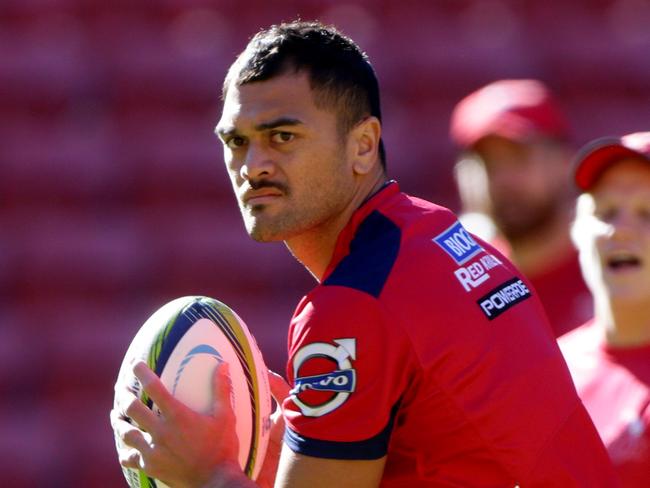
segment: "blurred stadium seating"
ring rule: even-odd
[[[0,4],[0,459],[2,487],[124,487],[114,450],[108,418],[115,375],[132,334],[153,310],[174,297],[191,294],[211,295],[229,304],[248,322],[272,368],[283,369],[287,326],[294,304],[313,285],[310,278],[281,245],[261,245],[250,241],[244,232],[222,162],[221,148],[212,131],[219,114],[219,90],[225,71],[249,36],[264,26],[284,20],[317,18],[337,24],[367,50],[377,69],[382,87],[389,168],[404,190],[454,208],[457,204],[451,172],[454,151],[447,139],[448,118],[454,103],[469,91],[498,77],[541,77],[558,91],[573,124],[576,145],[598,136],[648,128],[650,120],[650,4],[643,0],[526,0],[385,0],[373,1],[299,0],[272,2],[261,0],[3,0]]]

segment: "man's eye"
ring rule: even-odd
[[[271,135],[271,138],[272,142],[281,144],[289,142],[293,140],[295,136],[293,133],[287,132],[276,132]]]
[[[618,209],[614,207],[604,207],[606,208],[597,209],[596,216],[601,220],[605,222],[610,222],[615,219],[618,214]]]
[[[638,209],[638,214],[642,221],[649,222],[650,222],[650,207],[645,206]]]
[[[225,143],[226,146],[231,149],[236,149],[242,147],[245,143],[244,137],[236,136],[227,140]]]

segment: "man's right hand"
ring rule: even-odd
[[[155,373],[143,361],[134,365],[133,372],[142,384],[143,389],[160,410],[159,415],[152,411],[130,392],[124,392],[116,395],[121,401],[111,413],[111,421],[113,428],[125,447],[119,451],[120,463],[125,467],[142,470],[148,475],[174,487],[185,488],[196,488],[210,486],[219,474],[230,479],[241,477],[248,481],[239,468],[238,457],[238,440],[235,429],[235,416],[230,402],[231,386],[226,363],[219,364],[215,373],[213,384],[214,399],[212,413],[205,415],[194,411],[172,396]]]
[[[134,373],[140,381],[144,390],[161,411],[158,416],[132,394],[119,394],[117,398],[130,398],[111,412],[111,422],[116,434],[125,446],[119,453],[120,463],[125,467],[143,470],[147,475],[160,480],[173,487],[192,488],[242,487],[257,486],[243,474],[238,463],[238,441],[235,429],[235,416],[231,404],[232,388],[226,364],[221,364],[215,372],[213,386],[214,401],[211,415],[199,414],[174,398],[164,386],[158,377],[142,362],[134,365]],[[284,432],[284,422],[281,409],[282,402],[290,390],[282,377],[269,371],[269,381],[272,393],[278,405],[271,418],[272,422],[270,438],[264,463],[258,479],[259,485],[266,488],[273,486]]]

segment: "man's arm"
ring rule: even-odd
[[[234,430],[234,416],[229,399],[231,387],[224,366],[218,369],[214,380],[215,405],[212,415],[202,415],[194,412],[171,396],[154,373],[141,362],[134,370],[144,389],[161,411],[160,417],[150,410],[134,396],[128,404],[110,414],[113,427],[126,446],[119,454],[122,466],[143,470],[150,476],[160,479],[175,487],[210,488],[247,488],[259,486],[271,487],[275,477],[275,487],[377,487],[382,476],[385,458],[369,461],[355,461],[318,458],[298,454],[283,445],[278,466],[278,457],[281,444],[281,429],[285,426],[279,411],[274,414],[275,435],[271,438],[264,465],[257,484],[244,475],[237,463],[238,444]],[[288,387],[280,377],[271,375],[270,379],[274,395],[280,403],[288,391]],[[124,419],[124,413],[141,426],[142,430]]]
[[[386,458],[358,461],[327,459],[302,455],[294,452],[284,444],[275,481],[275,488],[330,488],[334,485],[338,488],[376,488],[379,484],[382,476]],[[240,470],[238,473],[222,469],[215,473],[215,477],[202,488],[249,488],[257,485],[243,475]]]
[[[276,488],[323,488],[335,486],[339,488],[373,488],[379,486],[385,464],[386,456],[376,460],[342,460],[318,458],[295,453],[284,444],[281,454],[275,484]]]

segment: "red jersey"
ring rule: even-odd
[[[615,485],[607,454],[577,394],[540,304],[526,281],[499,252],[470,235],[447,209],[400,193],[396,183],[391,183],[359,208],[338,238],[334,255],[321,283],[300,302],[290,325],[287,375],[294,388],[283,406],[287,425],[284,442],[296,452],[315,457],[342,459],[378,459],[387,455],[382,487],[450,486],[467,487],[594,487]]]
[[[598,430],[624,486],[637,488],[650,486],[650,345],[640,347],[618,348],[607,345],[604,340],[602,328],[593,322],[590,322],[562,337],[559,342],[568,364],[578,391]]]

